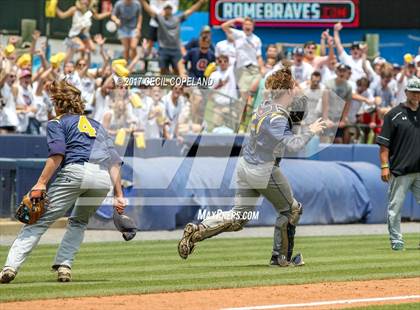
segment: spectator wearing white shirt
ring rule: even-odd
[[[146,133],[148,125],[148,120],[150,109],[153,103],[153,102],[152,98],[147,95],[146,94],[144,89],[134,89],[130,92],[139,96],[141,104],[139,107],[133,107],[133,114],[136,118],[137,122],[136,129]]]
[[[373,88],[373,92],[374,96],[381,98],[381,103],[379,109],[378,107],[379,115],[381,118],[393,108],[396,104],[395,96],[395,92],[391,88],[389,84],[392,80],[393,75],[392,71],[389,67],[388,69],[382,71],[380,77],[380,82]]]
[[[47,131],[47,126],[48,120],[52,118],[55,114],[54,107],[52,102],[48,94],[48,85],[47,80],[53,69],[54,68],[50,67],[41,74],[38,78],[33,84],[34,93],[33,96],[33,104],[36,108],[35,118],[39,125],[39,134],[46,135]]]
[[[229,66],[233,66],[234,68],[236,61],[236,49],[234,43],[234,41],[232,37],[228,37],[226,40],[220,41],[216,44],[215,50],[215,54],[216,58],[217,58],[222,55],[227,55],[229,58]]]
[[[165,108],[165,115],[166,117],[164,129],[164,137],[168,139],[172,139],[178,137],[178,124],[179,118],[183,111],[186,105],[186,100],[183,94],[183,87],[178,86],[174,86],[170,92],[161,99]]]
[[[164,104],[162,100],[162,92],[159,87],[155,86],[150,91],[150,98],[152,99],[152,103],[150,109],[148,117],[148,125],[145,134],[146,139],[155,139],[163,137],[163,127],[165,120],[165,108]]]
[[[334,24],[334,39],[336,46],[339,59],[340,62],[347,65],[351,67],[352,71],[352,76],[351,74],[350,80],[354,82],[354,83],[361,78],[366,76],[366,75],[363,69],[363,61],[362,54],[363,56],[362,46],[357,42],[353,42],[350,48],[351,55],[347,54],[341,42],[340,32],[343,27],[341,23]]]
[[[216,90],[219,94],[213,95],[213,99],[216,105],[228,106],[231,102],[231,98],[237,99],[238,97],[235,78],[234,74],[233,69],[229,64],[229,57],[226,55],[220,55],[217,59],[217,69],[211,74],[209,78],[212,83],[212,89]]]
[[[236,59],[237,79],[239,88],[242,93],[246,93],[255,80],[259,80],[265,72],[264,62],[262,58],[262,43],[259,37],[254,34],[254,20],[246,16],[246,18],[238,18],[230,20],[222,24],[222,28],[228,37],[232,36],[234,41],[237,55]],[[235,23],[239,23],[242,24],[242,30],[232,28]]]
[[[222,114],[223,108],[231,108],[235,106],[234,101],[238,99],[238,95],[236,85],[235,76],[233,71],[233,67],[229,65],[229,59],[228,55],[220,55],[217,59],[217,69],[210,75],[209,79],[212,83],[212,89],[218,92],[212,95],[212,100],[214,104],[213,111],[214,118],[211,123],[216,124],[215,118]]]
[[[279,55],[278,50],[275,44],[272,44],[268,45],[266,50],[266,54],[265,71],[266,73],[272,70],[277,63],[279,59]]]
[[[413,78],[414,77],[415,77],[416,72],[416,68],[414,63],[406,63],[403,68],[401,72],[396,76],[397,83],[397,87],[396,102],[398,104],[406,101],[407,99],[405,92],[405,89],[408,83],[408,80]]]
[[[32,85],[32,75],[30,71],[26,69],[22,69],[19,75],[19,79],[18,92],[16,103],[16,107],[18,111],[18,115],[19,123],[17,129],[18,132],[22,133],[35,134],[39,134],[39,129],[40,125],[35,116],[36,111],[37,113],[37,108],[34,102],[34,95]]]
[[[335,71],[338,61],[337,63],[337,58],[334,54],[334,57],[333,57],[327,61],[327,63],[321,67],[320,71],[322,78],[322,83],[326,84],[325,83],[325,82],[335,78],[336,76],[336,69]]]
[[[111,79],[113,78],[109,78],[104,81],[102,85],[96,89],[94,99],[92,118],[102,124],[103,123],[104,115],[106,112],[110,110],[111,102],[110,93],[114,86],[114,81]]]
[[[356,88],[352,95],[352,99],[349,111],[348,118],[349,124],[353,125],[357,123],[357,115],[363,114],[363,113],[372,111],[375,109],[376,105],[380,103],[380,100],[376,100],[371,89],[369,88],[370,84],[369,80],[366,78],[360,78],[356,83]]]
[[[293,52],[293,64],[291,68],[292,75],[295,81],[299,83],[299,84],[310,79],[310,77],[313,71],[313,67],[309,64],[308,63],[303,61],[304,57],[304,50],[301,48],[295,48]]]
[[[323,94],[325,87],[321,82],[321,75],[319,71],[314,71],[311,75],[309,80],[305,81],[299,85],[305,95],[308,99],[308,114],[304,120],[305,124],[310,124],[317,120],[322,114],[322,100]]]
[[[9,133],[14,133],[18,124],[18,119],[16,111],[16,100],[17,94],[16,73],[15,69],[7,72],[3,71],[2,77],[0,79],[0,134]]]

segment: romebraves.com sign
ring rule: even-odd
[[[284,27],[326,27],[331,26],[337,22],[341,22],[348,27],[359,27],[359,0],[323,0],[317,1],[301,0],[211,0],[210,5],[210,25],[220,25],[226,21],[236,18],[249,16],[256,21],[256,26],[262,26],[273,27],[277,26]]]

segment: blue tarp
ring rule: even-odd
[[[210,157],[188,158],[161,157],[145,159],[126,159],[123,173],[124,179],[132,183],[125,193],[130,199],[131,205],[126,212],[135,219],[141,229],[174,229],[196,219],[199,209],[213,211],[220,209],[227,210],[233,205],[235,169],[238,158],[214,158]],[[386,223],[386,185],[380,181],[380,169],[372,164],[360,162],[327,162],[289,159],[281,161],[281,169],[289,180],[298,201],[304,203],[305,211],[301,219],[301,224],[325,224],[358,222],[379,223]],[[276,217],[276,212],[269,202],[264,199],[258,207],[259,218],[250,222],[249,225],[273,225]],[[97,213],[104,218],[112,218],[111,206],[103,206]],[[409,213],[412,207],[408,204]]]

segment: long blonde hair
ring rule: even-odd
[[[280,99],[283,95],[287,94],[296,87],[296,83],[294,79],[293,79],[290,67],[285,67],[276,71],[267,78],[265,82],[266,93],[267,93],[269,99],[276,100]]]
[[[282,90],[293,89],[295,86],[295,82],[292,76],[292,75],[291,71],[289,67],[285,67],[276,71],[268,77],[265,83],[265,88],[269,90]]]
[[[80,115],[84,113],[85,106],[81,98],[81,91],[71,84],[64,80],[59,81],[53,81],[50,85],[48,90],[51,98],[57,110],[62,114],[75,114]]]

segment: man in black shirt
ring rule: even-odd
[[[407,97],[407,101],[391,109],[384,117],[384,122],[381,133],[377,138],[377,142],[380,146],[381,173],[381,177],[384,182],[389,182],[388,227],[391,243],[392,250],[404,250],[404,244],[400,227],[401,211],[407,192],[412,191],[418,203],[420,203],[420,110],[419,106],[420,98],[420,79],[414,78],[408,82],[405,92]]]

